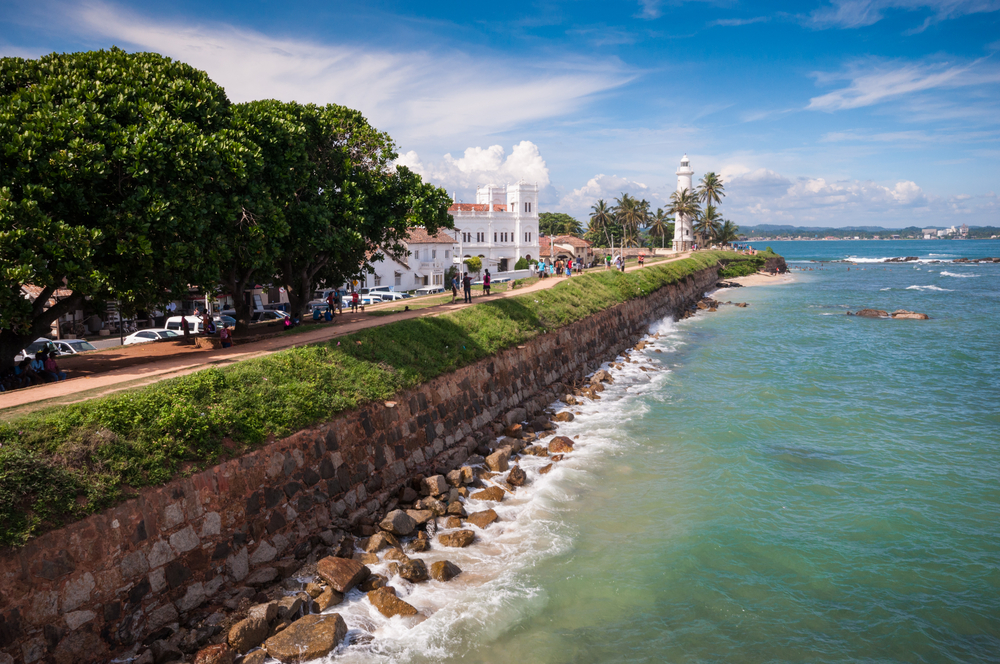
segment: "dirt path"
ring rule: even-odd
[[[128,389],[187,374],[209,367],[225,366],[239,361],[262,356],[291,347],[319,343],[363,329],[416,318],[440,315],[477,304],[483,296],[473,297],[473,304],[467,305],[460,301],[384,315],[348,314],[336,318],[334,323],[317,325],[294,334],[280,334],[270,338],[225,349],[203,349],[171,342],[164,342],[123,347],[64,360],[67,369],[71,368],[79,377],[0,394],[0,418],[9,419],[44,407],[80,402],[121,390]],[[515,296],[550,288],[564,281],[566,277],[544,279],[525,287],[489,296],[489,300]],[[686,252],[666,260],[646,263],[652,265],[683,259],[692,254]],[[625,268],[627,272],[638,270],[638,265]],[[376,313],[381,305],[376,305],[371,310]]]

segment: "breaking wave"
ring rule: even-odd
[[[969,274],[964,274],[954,273],[946,271],[941,271],[941,276],[946,276],[960,278],[975,278],[981,275]]]
[[[912,290],[950,292],[953,290],[939,287],[934,285],[911,285],[906,288],[906,290]]]

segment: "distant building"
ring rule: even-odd
[[[403,243],[409,255],[396,258],[386,254],[382,260],[373,264],[374,274],[364,276],[363,285],[367,287],[391,286],[398,291],[404,291],[432,285],[443,286],[446,270],[453,265],[457,244],[455,236],[457,232],[447,229],[442,229],[432,236],[424,229],[420,227],[409,228],[407,238]]]
[[[932,239],[936,237],[937,233],[937,229],[931,228],[924,228],[921,232],[924,239]]]
[[[593,258],[592,244],[584,239],[570,235],[562,235],[560,236],[546,236],[541,239],[539,257],[547,262],[553,262],[557,260],[567,260],[571,258],[575,261],[582,260],[585,264],[589,264]]]
[[[513,185],[500,186],[491,184],[477,188],[477,202],[473,204],[455,203],[448,209],[454,218],[458,253],[456,263],[466,258],[477,256],[483,260],[483,268],[501,272],[513,270],[518,259],[537,260],[539,255],[538,218],[538,185],[526,184],[523,180]]]
[[[687,251],[691,249],[694,235],[693,226],[693,218],[686,215],[677,215],[675,221],[675,230],[673,246],[675,251]],[[676,172],[677,176],[677,192],[682,192],[686,190],[693,190],[692,180],[694,172],[690,165],[686,153],[682,158],[680,165]]]
[[[963,223],[959,230],[959,234],[963,237],[967,237],[969,232],[969,230],[968,226],[964,223]]]

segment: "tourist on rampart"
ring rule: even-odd
[[[488,269],[484,273],[483,283],[484,293],[486,296],[490,295],[491,289],[491,276]]]
[[[468,272],[464,273],[462,281],[463,285],[464,299],[464,303],[471,303],[472,301],[471,287],[472,283],[472,279]]]
[[[452,303],[456,301],[459,289],[459,279],[457,271],[453,276],[451,282],[451,288],[453,296]]]

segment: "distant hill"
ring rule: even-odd
[[[922,238],[922,230],[926,228],[932,228],[936,230],[945,230],[950,226],[912,226],[904,228],[887,228],[876,226],[819,227],[807,227],[788,225],[766,224],[760,224],[755,226],[740,226],[739,231],[740,235],[750,238],[763,236],[770,237],[778,236],[805,237],[823,237],[852,238],[856,236],[862,238],[869,238],[873,235],[878,235],[884,238],[894,235],[898,235],[902,238]],[[976,226],[970,225],[968,237],[972,239],[989,238],[1000,234],[1000,228],[989,226]]]

